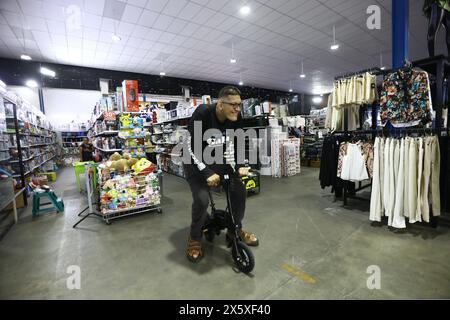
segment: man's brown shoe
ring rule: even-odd
[[[187,249],[186,254],[188,259],[192,262],[198,262],[203,256],[202,245],[201,241],[196,241],[189,237]]]

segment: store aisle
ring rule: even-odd
[[[249,197],[244,227],[260,236],[261,245],[253,250],[257,262],[252,276],[234,273],[231,256],[224,244],[224,236],[217,238],[214,245],[206,244],[206,257],[198,264],[189,263],[184,254],[188,232],[191,196],[186,183],[182,179],[169,175],[164,177],[164,191],[163,214],[146,214],[115,221],[109,227],[96,218],[85,220],[76,231],[72,226],[78,219],[77,213],[86,206],[85,198],[77,192],[72,169],[64,169],[58,173],[58,181],[54,188],[64,199],[66,210],[65,214],[51,214],[32,220],[30,212],[25,214],[0,243],[0,299],[318,299],[433,298],[450,298],[450,279],[448,242],[450,238],[450,230],[444,227],[434,230],[416,225],[403,232],[388,232],[386,227],[372,227],[367,212],[343,209],[342,202],[333,202],[333,196],[319,187],[317,170],[304,168],[302,174],[296,177],[281,179],[264,178],[261,195]],[[81,290],[67,290],[67,268],[72,265],[81,267]],[[369,275],[367,270],[372,264],[381,268],[381,290],[369,290],[366,285]],[[361,203],[361,209],[367,210],[368,203]]]

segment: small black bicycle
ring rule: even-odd
[[[242,240],[239,235],[239,229],[234,219],[229,189],[230,187],[230,179],[228,175],[226,175],[220,180],[225,191],[227,202],[227,206],[225,210],[217,210],[211,192],[209,192],[211,209],[211,213],[207,217],[205,224],[203,228],[203,232],[207,241],[212,242],[217,234],[218,237],[222,230],[228,229],[231,237],[227,237],[229,249],[231,247],[232,256],[238,270],[246,274],[250,273],[254,269],[255,263],[254,257],[251,250],[249,248]]]

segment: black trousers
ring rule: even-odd
[[[195,176],[187,180],[191,190],[193,200],[192,209],[192,219],[190,235],[193,240],[200,241],[202,237],[202,227],[204,226],[210,201],[208,192],[209,188],[203,178],[197,177]],[[241,179],[234,177],[230,179],[230,197],[233,210],[233,215],[240,230],[242,226],[242,222],[245,213],[246,195],[246,190]]]

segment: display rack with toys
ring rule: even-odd
[[[122,114],[119,118],[119,137],[122,141],[122,148],[123,152],[129,154],[133,158],[146,158],[145,148],[146,130],[144,126],[144,119],[137,115],[133,116],[127,112],[126,114]]]
[[[145,158],[138,159],[132,157],[127,152],[122,155],[118,153],[114,153],[109,160],[98,165],[98,182],[100,202],[100,210],[106,221],[128,215],[155,210],[161,213],[161,174],[156,171],[156,166]]]

